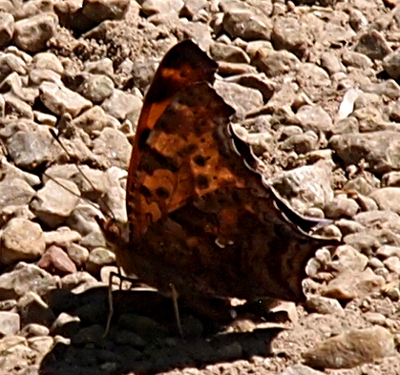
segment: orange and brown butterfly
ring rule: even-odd
[[[116,249],[117,261],[127,275],[134,274],[149,285],[167,294],[172,284],[181,296],[192,296],[252,299],[262,297],[268,297],[297,302],[303,301],[302,280],[306,277],[305,265],[319,247],[337,242],[308,234],[314,226],[324,225],[326,221],[302,217],[291,210],[277,195],[257,170],[258,161],[247,144],[242,141],[233,130],[229,120],[234,111],[216,92],[212,86],[217,66],[194,42],[187,40],[176,45],[167,53],[159,66],[145,99],[139,121],[130,164],[126,200],[129,231],[128,238]]]

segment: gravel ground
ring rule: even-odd
[[[301,1],[265,0],[137,0],[0,0],[0,353],[0,374],[92,375],[161,373],[194,375],[245,374],[322,375],[400,375],[398,344],[400,339],[400,84],[400,2],[396,0]],[[303,282],[308,301],[303,305],[259,303],[245,308],[263,317],[256,322],[243,313],[238,320],[225,323],[205,320],[187,307],[180,307],[186,339],[177,338],[171,301],[147,288],[131,288],[128,282],[113,285],[115,310],[109,334],[103,338],[108,313],[107,288],[110,273],[117,271],[114,253],[109,249],[95,216],[101,213],[125,221],[124,202],[128,160],[143,96],[164,53],[179,41],[192,39],[220,65],[214,89],[237,111],[232,120],[265,166],[265,174],[293,208],[303,214],[334,219],[326,232],[342,237],[342,244],[332,252],[321,248],[307,266],[308,279]],[[67,152],[52,138],[49,129],[56,129]],[[91,180],[89,185],[80,171]]]

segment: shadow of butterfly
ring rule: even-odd
[[[229,120],[234,111],[216,92],[212,86],[217,66],[194,42],[186,40],[173,47],[165,56],[159,66],[145,99],[139,120],[130,163],[126,192],[127,228],[124,229],[111,219],[104,226],[108,239],[115,244],[117,262],[127,275],[133,274],[162,293],[169,294],[172,285],[183,298],[207,297],[238,298],[249,300],[261,297],[267,297],[296,302],[304,301],[305,297],[302,288],[306,264],[320,247],[338,244],[337,240],[320,237],[309,233],[315,228],[329,224],[329,220],[307,218],[295,213],[277,194],[260,172],[260,162],[253,154],[250,148],[234,131]]]

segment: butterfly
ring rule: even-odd
[[[212,85],[218,65],[190,39],[172,47],[162,60],[146,95],[139,119],[130,162],[126,193],[128,228],[126,236],[115,249],[118,265],[122,267],[127,275],[135,275],[147,284],[158,289],[162,293],[169,294],[171,284],[181,296],[196,296],[230,298],[234,297],[248,300],[265,297],[297,302],[305,301],[302,285],[306,264],[320,247],[337,243],[337,241],[310,234],[313,228],[327,224],[327,220],[304,217],[292,210],[278,195],[259,170],[261,164],[250,148],[236,133],[229,120],[234,112],[215,91]],[[114,237],[121,236],[120,229],[110,224],[107,229]]]

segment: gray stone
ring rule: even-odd
[[[52,337],[46,336],[42,336],[40,337],[31,337],[27,340],[29,348],[31,349],[39,355],[37,355],[38,361],[40,361],[50,352],[54,345],[54,338]]]
[[[364,14],[358,9],[351,9],[349,13],[350,17],[350,24],[354,30],[358,31],[364,27],[368,25],[368,21]]]
[[[153,0],[147,0],[142,3],[141,11],[148,16],[156,14],[173,14],[178,15],[184,3],[182,0],[169,0],[165,1]]]
[[[386,56],[384,57],[382,67],[383,65],[383,67],[390,77],[396,80],[400,77],[400,51],[398,50],[394,50],[396,51],[390,53]]]
[[[335,196],[332,200],[328,202],[324,209],[326,216],[333,219],[337,219],[341,217],[345,217],[350,218],[354,216],[357,212],[359,208],[358,204],[352,199],[339,196]]]
[[[101,205],[103,211],[107,212],[118,222],[127,223],[126,204],[126,196],[125,189],[120,186],[112,186],[107,192],[104,196],[103,201]]]
[[[374,312],[366,312],[364,315],[364,319],[372,324],[384,325],[386,320],[386,317],[382,314]]]
[[[53,3],[49,2],[45,0],[34,0],[27,2],[23,2],[22,6],[17,6],[14,13],[14,17],[17,19],[22,19],[29,18],[38,14],[43,13],[52,12],[53,8]]]
[[[29,80],[32,85],[39,86],[44,82],[46,81],[51,82],[58,85],[58,86],[62,86],[62,84],[61,75],[52,70],[48,69],[33,69],[29,71]]]
[[[370,258],[368,262],[368,266],[372,268],[373,269],[384,268],[384,264],[377,258],[373,257],[371,258]]]
[[[378,189],[371,193],[370,197],[376,201],[380,210],[389,210],[394,212],[400,215],[400,188],[394,187],[387,187],[385,188]]]
[[[284,50],[280,51],[275,51],[267,49],[259,50],[253,60],[253,65],[255,65],[260,71],[265,73],[269,77],[276,77],[297,70],[300,65],[299,59],[293,54],[289,52]]]
[[[38,111],[33,111],[33,114],[36,121],[37,122],[43,125],[49,125],[47,126],[55,127],[57,123],[57,117],[52,115],[48,114]]]
[[[390,115],[390,119],[397,122],[400,122],[400,100],[397,100],[391,109]]]
[[[112,80],[108,77],[104,75],[96,74],[90,74],[89,76],[85,77],[84,81],[79,88],[79,93],[89,100],[95,104],[99,104],[112,95],[114,88],[114,84]]]
[[[275,90],[277,85],[273,80],[269,79],[263,74],[242,74],[240,75],[226,78],[226,81],[239,84],[243,86],[255,89],[260,91],[263,96],[264,101],[268,101],[272,96]]]
[[[0,364],[0,371],[4,374],[17,374],[22,369],[28,369],[34,371],[36,370],[32,369],[37,366],[32,365],[32,361],[36,359],[36,353],[31,349],[27,347],[26,339],[18,336],[12,336],[8,337],[4,337],[0,342],[0,347],[3,353],[2,360]],[[6,340],[9,338],[11,340]]]
[[[20,99],[12,93],[7,93],[3,95],[5,103],[5,116],[15,116],[19,118],[25,118],[31,120],[34,118],[33,113],[31,106]]]
[[[106,243],[103,232],[100,227],[96,219],[101,213],[92,206],[90,205],[78,205],[67,219],[66,223],[70,228],[75,230],[79,232],[82,236],[82,240],[80,242],[81,245],[91,249],[98,247],[105,247]]]
[[[123,18],[127,12],[129,8],[130,4],[130,0],[85,0],[83,3],[83,8],[82,10],[84,15],[95,22],[99,23],[105,20],[119,20]]]
[[[79,267],[83,267],[81,266],[86,262],[89,255],[89,251],[84,247],[78,244],[73,243],[73,244],[68,245],[67,250],[68,255],[73,262]]]
[[[243,118],[249,113],[255,111],[260,108],[263,104],[263,98],[261,93],[257,90],[239,85],[234,83],[228,83],[221,81],[217,81],[214,86],[217,93],[224,99],[226,103],[234,108],[236,112],[235,115],[239,118]]]
[[[380,289],[385,284],[385,280],[380,276],[375,275],[371,269],[368,268],[364,271],[360,272],[348,270],[341,273],[326,285],[322,291],[323,296],[346,301],[356,298],[362,297]]]
[[[9,336],[14,335],[18,333],[20,329],[20,317],[17,313],[0,311],[0,334],[3,336]]]
[[[384,260],[383,262],[386,267],[389,271],[393,272],[398,275],[400,275],[400,260],[398,256],[393,256]]]
[[[42,13],[30,18],[24,19],[16,22],[15,24],[14,41],[17,46],[23,50],[29,52],[38,52],[44,49],[48,40],[54,36],[56,32],[56,27],[58,23],[58,19],[56,15],[52,13]]]
[[[306,133],[295,135],[288,137],[285,141],[281,143],[280,148],[284,150],[290,151],[291,150],[295,151],[299,155],[308,153],[316,149],[318,141],[318,136],[312,131],[307,131]]]
[[[55,288],[57,284],[57,278],[52,276],[45,271],[35,265],[32,265],[21,262],[10,272],[4,272],[0,277],[0,299],[2,300],[24,296],[29,292],[35,292],[39,294],[43,294],[49,290]]]
[[[350,25],[346,24],[345,26],[332,22],[324,24],[324,30],[316,36],[317,40],[321,41],[325,43],[332,43],[330,44],[339,43],[348,40],[350,40],[355,37],[356,37],[356,33],[351,29]]]
[[[103,59],[96,61],[89,61],[85,62],[84,66],[84,70],[90,73],[95,74],[102,74],[107,76],[111,78],[113,77],[114,73],[113,63],[111,59],[107,58],[103,58]]]
[[[64,72],[64,68],[57,56],[52,53],[46,52],[41,52],[43,53],[38,53],[33,57],[31,70],[32,69],[45,70],[49,70],[53,71],[61,76]]]
[[[361,195],[357,195],[356,200],[357,203],[362,211],[374,211],[378,210],[378,206],[376,202],[376,201],[369,197],[366,197],[360,194]]]
[[[333,192],[329,182],[330,169],[323,162],[310,166],[300,167],[273,177],[271,180],[273,186],[283,195],[290,194],[290,196],[286,196],[290,201],[291,205],[296,209],[302,210],[306,207],[312,206],[323,207],[327,201],[331,200],[333,196]]]
[[[312,44],[311,34],[305,26],[297,19],[293,17],[277,17],[274,22],[271,38],[271,40],[277,50],[287,50],[294,53],[297,56],[304,56],[308,46]]]
[[[40,98],[44,105],[51,111],[56,114],[60,116],[66,112],[70,114],[73,118],[75,117],[84,111],[92,107],[92,103],[77,93],[63,86],[60,86],[54,83],[50,82],[43,82],[40,86]]]
[[[104,248],[96,248],[91,251],[85,265],[88,272],[94,275],[99,275],[102,267],[106,265],[110,265],[115,263],[116,258],[114,253]]]
[[[0,239],[2,244],[2,248],[0,254],[0,262],[5,265],[9,265],[19,261],[30,261],[38,259],[45,252],[45,240],[41,227],[37,224],[25,219],[15,218],[7,223],[2,232]]]
[[[99,132],[103,130],[105,127],[109,126],[110,122],[108,117],[104,111],[100,106],[94,106],[81,114],[81,115],[75,118],[71,123],[72,126],[77,127],[84,130],[90,135],[94,135]]]
[[[96,22],[90,19],[83,14],[83,1],[78,2],[73,0],[68,1],[58,2],[54,3],[54,10],[59,18],[60,25],[80,34],[84,33],[92,29],[96,26]]]
[[[316,295],[315,296],[311,295],[313,296],[308,296],[307,300],[304,305],[306,309],[310,312],[315,312],[321,314],[327,314],[344,315],[345,313],[343,308],[340,304],[336,299],[328,298]]]
[[[384,95],[391,99],[397,100],[400,96],[400,87],[396,81],[392,79],[389,79],[382,82],[377,83],[373,83],[366,85],[362,85],[362,90],[367,93],[372,93],[376,94],[380,96]]]
[[[400,161],[397,156],[400,154],[400,133],[391,131],[382,131],[359,134],[351,134],[335,135],[330,139],[329,146],[333,149],[346,165],[358,165],[363,159],[366,163],[367,169],[375,173],[382,174],[393,170],[400,169]]]
[[[269,40],[271,36],[272,22],[267,16],[261,14],[257,15],[250,10],[234,10],[232,11],[225,12],[223,20],[223,26],[225,31],[233,38],[240,38],[246,40]]]
[[[35,195],[35,192],[27,182],[19,178],[9,179],[11,180],[6,179],[0,182],[0,211],[9,206],[22,206],[28,204],[33,196]]]
[[[360,212],[352,218],[357,222],[367,227],[373,227],[390,221],[394,222],[400,219],[399,215],[396,213],[388,210],[384,211],[380,210],[374,210],[376,211]]]
[[[115,129],[105,128],[95,140],[93,143],[93,153],[100,156],[104,157],[108,160],[111,165],[116,166],[122,168],[127,168],[128,164],[128,160],[130,156],[132,147],[123,133]]]
[[[368,255],[372,255],[380,246],[379,241],[373,236],[367,233],[363,232],[351,234],[345,236],[343,240],[347,244],[351,246],[361,253]]]
[[[74,182],[59,178],[55,180],[48,180],[43,188],[38,191],[36,197],[33,198],[30,204],[30,208],[38,217],[42,221],[51,228],[55,228],[64,222],[74,209],[79,201],[80,195],[80,191]]]
[[[359,125],[357,119],[353,117],[347,117],[336,122],[332,129],[332,134],[336,134],[355,133],[359,133]]]
[[[117,180],[111,180],[109,179],[115,177],[112,173],[112,167],[106,172],[99,171],[101,170],[91,168],[86,165],[79,166],[72,164],[67,164],[65,165],[53,165],[46,170],[46,176],[44,176],[44,182],[47,182],[49,178],[60,178],[72,181],[77,185],[82,195],[92,200],[96,200],[105,194],[106,194],[109,189],[112,182]]]
[[[355,47],[355,51],[362,53],[372,59],[382,60],[389,54],[393,51],[392,50],[382,34],[376,30],[373,29],[360,36],[359,40]]]
[[[240,48],[235,46],[221,43],[215,43],[211,45],[210,54],[213,59],[236,63],[249,63],[250,59],[246,53]]]
[[[219,61],[218,64],[218,71],[221,76],[228,77],[228,79],[232,76],[238,76],[243,75],[256,74],[257,72],[256,68],[247,64],[243,63],[235,63],[223,61]],[[224,82],[230,82],[229,80],[225,80]]]
[[[394,339],[390,332],[382,327],[376,326],[377,327],[351,331],[326,340],[318,344],[312,349],[302,354],[306,364],[314,367],[325,368],[333,368],[338,369],[351,368],[366,363],[373,362],[388,356],[394,355],[395,352]]]
[[[47,162],[53,162],[55,158],[63,152],[61,148],[51,135],[47,128],[34,123],[34,127],[29,127],[23,130],[17,131],[8,139],[7,146],[8,153],[16,165],[24,169],[31,170],[36,168]],[[70,154],[73,154],[74,150],[70,151]]]
[[[344,51],[342,55],[342,60],[345,65],[357,68],[364,69],[371,68],[373,65],[373,63],[369,57],[361,53],[360,53],[353,51]]]
[[[126,119],[128,114],[133,111],[137,112],[142,105],[142,100],[136,95],[128,94],[122,91],[118,90],[114,90],[112,95],[103,102],[101,106],[107,113],[117,119],[122,121]]]
[[[327,70],[330,75],[332,75],[336,73],[344,71],[344,67],[338,55],[331,51],[326,51],[328,52],[324,52],[321,56],[321,64],[323,68]]]
[[[329,267],[334,269],[334,270],[342,272],[346,270],[351,270],[359,272],[364,271],[367,265],[368,261],[368,257],[360,253],[356,249],[349,245],[342,245],[336,248],[333,260],[329,263]]]
[[[31,323],[33,324],[28,324],[24,326],[21,330],[20,335],[27,338],[31,337],[44,336],[48,336],[50,332],[49,328],[39,324]]]
[[[11,53],[5,53],[0,56],[0,81],[1,81],[7,77],[7,76],[13,72],[15,72],[20,75],[25,75],[27,72],[27,67],[25,61],[21,58]]]
[[[395,246],[385,245],[383,245],[376,250],[376,254],[377,256],[385,259],[386,258],[392,257],[395,256],[400,257],[400,248]]]
[[[318,87],[327,87],[331,86],[331,81],[326,71],[312,63],[304,63],[299,66],[296,76],[296,79],[302,87],[307,88],[311,86]],[[309,102],[305,104],[310,104]]]
[[[13,36],[14,30],[14,18],[11,14],[3,12],[1,12],[0,15],[0,48],[5,48],[11,41]]]
[[[336,221],[335,220],[335,225],[339,228],[343,236],[354,233],[361,232],[365,230],[364,226],[352,220],[344,219],[340,219]]]
[[[297,365],[290,366],[285,369],[280,375],[322,375],[325,374],[321,372],[313,369],[307,366],[300,364],[295,364]]]
[[[60,281],[62,289],[69,290],[76,294],[81,293],[95,286],[99,286],[99,281],[94,277],[85,271],[78,271],[78,272],[71,274],[66,275],[62,277]],[[104,285],[106,284],[101,284]]]
[[[199,20],[200,15],[206,10],[204,8],[208,5],[207,0],[186,0],[180,12],[180,17],[185,17],[194,21]]]
[[[78,232],[74,231],[67,227],[58,227],[55,231],[45,232],[44,235],[46,246],[53,245],[57,245],[61,247],[67,247],[71,246],[73,242],[79,242],[82,237]]]
[[[300,107],[296,114],[296,116],[300,122],[300,126],[305,130],[312,130],[317,134],[322,131],[323,132],[330,130],[333,124],[332,120],[328,113],[322,108],[318,106],[305,105]]]

